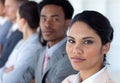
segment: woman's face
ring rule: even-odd
[[[19,27],[19,29],[18,27],[19,31],[23,32],[24,20],[23,18],[20,18],[20,15],[18,11],[17,12],[16,17],[17,15],[17,20],[16,21]]]
[[[106,54],[109,49],[109,44],[107,44],[103,46],[101,42],[101,40],[99,36],[97,34],[91,27],[86,24],[87,23],[82,22],[78,21],[80,22],[75,22],[72,26],[70,32],[68,34],[66,49],[70,60],[72,65],[74,69],[79,71],[84,70],[96,69],[100,69],[103,64],[104,54]]]

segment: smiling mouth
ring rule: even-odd
[[[85,61],[87,59],[83,59],[78,57],[71,57],[71,60],[76,63],[79,63]]]

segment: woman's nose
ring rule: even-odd
[[[76,44],[73,49],[73,53],[77,55],[78,54],[82,54],[83,53],[83,49],[82,45],[78,44]]]

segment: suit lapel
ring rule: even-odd
[[[47,65],[46,70],[43,76],[46,74],[47,74],[47,73],[51,68],[51,67],[55,65],[55,63],[56,63],[61,59],[65,56],[63,55],[66,55],[66,51],[65,46],[66,46],[66,42],[59,48],[55,50],[57,51],[55,51],[50,59],[49,63],[48,61],[48,67]]]
[[[46,47],[43,48],[45,49],[42,49],[40,53],[41,53],[39,59],[38,60],[38,64],[36,74],[36,78],[39,79],[43,79],[41,78],[43,74],[43,69],[42,71],[44,58],[46,51]],[[36,83],[40,83],[42,82],[38,82]],[[39,81],[41,80],[36,80]]]

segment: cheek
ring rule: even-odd
[[[18,12],[12,7],[10,7],[8,11],[10,13],[8,14],[15,17],[16,16],[16,12]]]
[[[39,22],[41,23],[39,23],[40,29],[42,31],[44,27],[44,23]]]
[[[85,61],[84,66],[87,68],[91,67],[89,68],[96,66],[97,64],[101,64],[100,49],[98,52],[98,49],[86,49],[88,50],[84,51],[84,58],[86,59],[86,63]]]
[[[18,21],[19,30],[22,31],[23,26],[23,22],[22,24],[21,20]]]
[[[53,30],[55,30],[57,35],[60,36],[65,36],[66,34],[67,28],[63,25],[56,25],[56,27],[55,25],[56,29]],[[58,27],[59,28],[57,28],[57,27]]]
[[[14,13],[13,14],[15,13],[14,8],[10,7],[8,10],[10,14]]]
[[[69,57],[72,56],[72,51],[73,49],[72,45],[71,45],[67,43],[66,46],[66,50]]]
[[[2,13],[4,9],[1,5],[0,7],[0,12],[1,10],[0,14],[1,12]]]
[[[86,50],[85,54],[86,56],[85,57],[89,60],[94,62],[95,60],[95,62],[101,59],[100,55],[101,57],[101,53],[100,49],[96,48],[91,48],[93,49]]]
[[[100,49],[96,48],[92,48],[90,49],[86,49],[86,55],[89,55],[86,57],[93,57],[97,56],[100,52]]]

